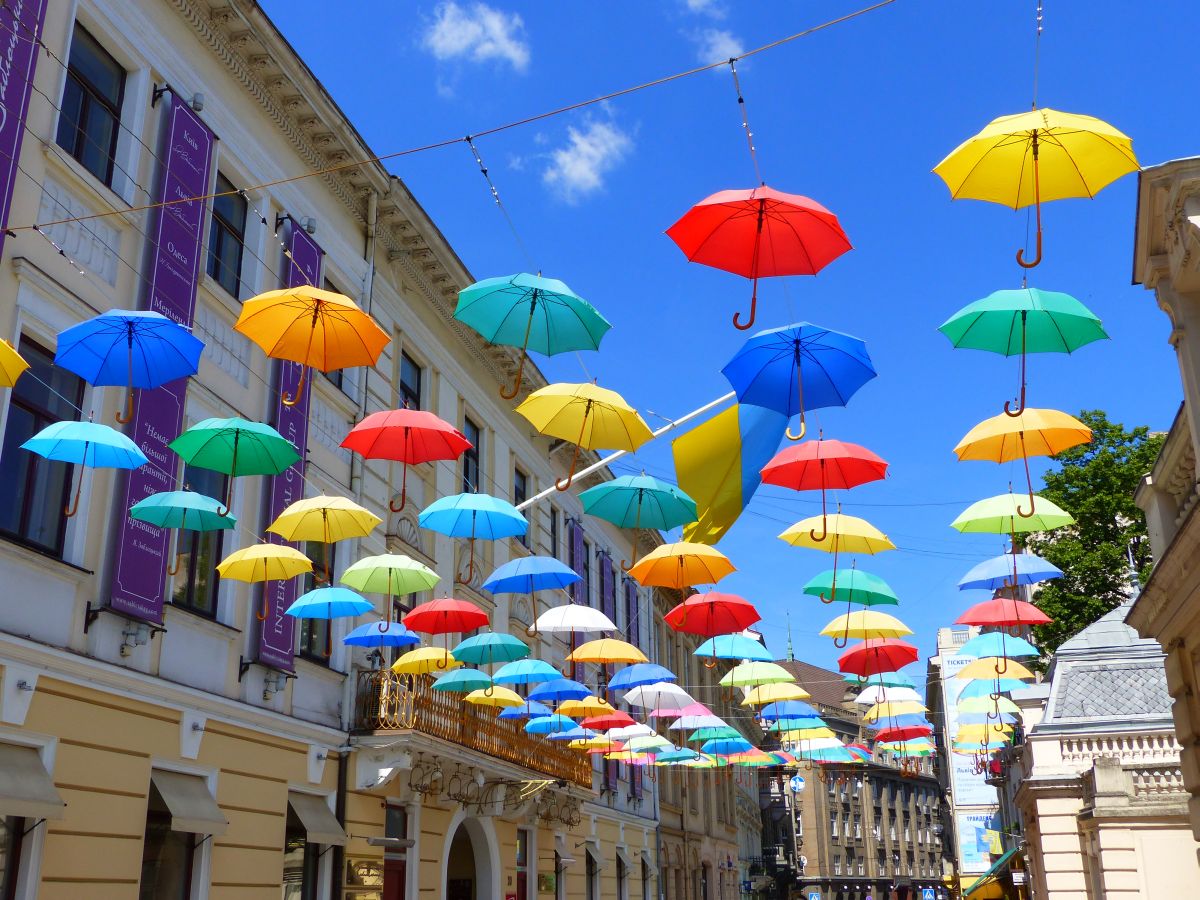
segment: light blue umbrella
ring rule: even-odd
[[[433,502],[418,515],[418,522],[420,526],[454,538],[467,538],[470,542],[470,561],[465,580],[469,582],[474,576],[474,544],[477,539],[494,540],[524,535],[528,527],[528,521],[512,504],[487,494],[471,493],[462,493],[441,498]]]
[[[322,587],[307,592],[296,599],[285,612],[295,618],[328,619],[357,616],[372,610],[373,604],[354,591],[341,587]]]
[[[693,743],[699,741],[706,741],[715,739],[740,738],[741,736],[739,732],[731,726],[716,726],[698,729],[688,735],[688,743]]]
[[[562,677],[558,669],[549,663],[539,659],[522,659],[507,663],[499,668],[494,674],[493,679],[496,684],[529,684],[555,680]]]
[[[1016,584],[1021,585],[1037,583],[1046,580],[1062,577],[1063,572],[1052,564],[1032,553],[1009,553],[988,559],[969,570],[958,583],[959,590],[977,589],[998,590],[1004,587],[1013,585],[1014,565],[1016,570]]]
[[[122,433],[108,426],[92,422],[62,421],[51,424],[22,443],[21,447],[49,460],[71,463],[88,468],[102,468],[135,469],[147,463],[148,459],[135,443]],[[77,514],[83,479],[82,471],[72,503],[64,512],[68,518]]]
[[[574,729],[579,727],[575,721],[565,716],[553,714],[530,719],[525,726],[525,731],[529,734],[550,734]]]
[[[558,703],[567,700],[574,700],[581,699],[593,695],[591,689],[576,681],[565,678],[559,678],[552,681],[547,681],[539,684],[529,692],[529,699],[541,702]]]
[[[1030,643],[1022,638],[1011,636],[1004,632],[987,632],[970,639],[960,647],[955,655],[967,657],[982,658],[986,657],[1015,658],[1036,657],[1040,655],[1040,651]]]
[[[687,748],[672,748],[656,755],[655,758],[655,763],[678,763],[694,761],[700,759],[700,753],[694,750]]]
[[[527,701],[523,705],[503,708],[499,714],[498,718],[505,719],[518,719],[534,717],[545,717],[552,714],[552,708],[535,701]]]
[[[490,665],[498,662],[503,663],[521,659],[529,655],[530,649],[528,645],[512,635],[500,633],[488,632],[468,638],[460,643],[451,651],[453,656],[461,662],[473,665]]]
[[[870,676],[864,679],[856,675],[847,675],[844,680],[848,683],[857,687],[866,687],[872,685],[887,687],[902,687],[915,688],[913,680],[906,674],[892,672],[894,673],[881,673]]]
[[[728,755],[745,752],[753,748],[752,744],[743,738],[716,738],[706,741],[700,748],[701,752],[712,754]]]
[[[796,756],[800,756],[817,762],[836,763],[852,763],[857,761],[856,757],[844,747],[830,747],[806,750],[802,749],[794,749],[790,751]]]
[[[734,659],[770,662],[774,660],[773,656],[760,642],[741,634],[728,634],[713,637],[705,641],[695,650],[693,655],[699,657],[709,657],[713,659]]]
[[[135,503],[130,510],[130,517],[157,527],[198,531],[209,531],[235,528],[237,521],[236,517],[230,514],[220,514],[224,507],[219,500],[191,491],[166,491],[152,494]]]
[[[343,644],[375,648],[412,646],[420,643],[420,636],[397,623],[389,623],[382,620],[376,622],[370,622],[356,628],[343,638]]]
[[[977,697],[990,697],[994,695],[1024,688],[1030,686],[1020,680],[1001,677],[969,680],[966,685],[959,694],[959,700]]]
[[[999,722],[1003,724],[1015,724],[1017,721],[1017,716],[1008,712],[975,712],[971,713],[958,713],[958,720],[959,724],[987,724],[991,722]]]
[[[806,702],[797,700],[776,701],[765,705],[758,711],[759,718],[765,720],[773,720],[791,717],[798,717],[817,716],[817,710]]]
[[[650,684],[661,682],[673,682],[677,680],[677,676],[663,666],[651,663],[635,663],[622,668],[614,674],[607,684],[607,691],[619,690],[623,691]]]
[[[578,726],[568,730],[553,732],[547,735],[550,740],[582,740],[591,738],[596,736],[599,733],[582,727],[583,726]]]
[[[485,673],[476,669],[464,668],[446,672],[438,677],[431,686],[435,690],[464,693],[468,693],[475,690],[484,690],[492,687],[493,683],[491,678]]]
[[[131,421],[133,409],[133,392],[135,388],[151,388],[196,374],[204,344],[186,328],[157,312],[137,310],[112,310],[60,332],[57,338],[56,365],[74,372],[92,385],[125,385],[129,391],[125,414],[116,419],[123,423]]]

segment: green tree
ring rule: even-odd
[[[1055,621],[1035,629],[1036,641],[1048,652],[1121,603],[1129,591],[1129,554],[1143,584],[1153,566],[1144,516],[1132,499],[1141,477],[1150,471],[1165,438],[1141,426],[1128,431],[1122,424],[1110,422],[1102,410],[1083,410],[1078,417],[1093,431],[1092,442],[1066,450],[1052,458],[1058,467],[1046,473],[1040,495],[1062,507],[1076,519],[1074,526],[1028,536],[1026,546],[1064,571],[1064,577],[1040,584],[1034,599],[1037,605]]]

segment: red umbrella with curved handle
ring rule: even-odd
[[[712,591],[694,594],[665,614],[664,621],[675,631],[710,637],[742,631],[762,618],[750,601],[736,595]]]
[[[917,648],[913,645],[895,638],[871,638],[854,645],[841,654],[838,660],[839,671],[865,678],[877,674],[897,671],[906,665],[916,662],[919,656]]]

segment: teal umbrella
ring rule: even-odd
[[[503,663],[523,659],[531,653],[528,645],[512,635],[488,632],[468,638],[460,643],[451,651],[453,656],[462,663],[477,665]]]
[[[137,445],[124,434],[108,426],[93,422],[61,421],[49,425],[22,443],[21,447],[49,460],[69,463],[91,468],[102,467],[107,468],[136,469],[149,461]],[[82,471],[71,505],[64,510],[65,516],[72,517],[77,513],[83,480]]]
[[[898,605],[899,600],[896,594],[884,579],[864,571],[853,568],[847,572],[838,572],[832,569],[819,573],[804,585],[803,594],[817,596],[825,603],[833,602],[835,588],[839,599],[865,606],[884,605]]]
[[[485,673],[474,669],[457,669],[440,675],[431,687],[435,690],[468,693],[475,690],[483,690],[490,689],[493,685],[492,679]]]
[[[621,528],[649,528],[668,530],[697,520],[698,515],[695,501],[679,488],[666,482],[643,474],[636,476],[623,476],[587,489],[580,494],[585,513],[605,520]],[[622,569],[628,569],[630,563],[622,562]]]
[[[594,307],[574,293],[563,281],[522,273],[514,275],[481,280],[460,291],[454,316],[478,332],[491,343],[522,348],[522,355],[512,391],[501,389],[501,397],[513,399],[519,390],[528,349],[550,356],[572,350],[595,350],[611,325]]]
[[[236,528],[237,518],[226,511],[224,515],[221,501],[192,491],[170,491],[151,494],[133,505],[130,510],[130,517],[135,520],[145,522],[159,528],[180,529],[203,532]],[[178,571],[181,552],[177,550],[175,560],[168,570],[169,575],[174,576]]]

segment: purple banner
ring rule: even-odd
[[[0,196],[0,222],[7,228],[27,112],[38,55],[37,43],[41,36],[46,10],[46,0],[11,0],[0,7],[0,116]],[[0,227],[0,255],[3,250],[5,231]]]
[[[216,138],[184,102],[169,91],[163,95],[166,103],[157,202],[171,203],[159,208],[147,261],[148,281],[144,306],[191,328],[195,312],[206,202],[186,199],[208,194]],[[129,518],[128,508],[155,492],[174,490],[178,460],[166,445],[182,431],[188,379],[180,379],[156,389],[137,391],[129,434],[151,462],[128,474],[119,515],[122,524],[116,545],[110,604],[115,611],[161,625],[167,585],[171,532]]]
[[[283,393],[295,394],[303,368],[295,363],[278,361],[274,364],[272,425],[298,449],[301,460],[268,481],[265,525],[274,520],[287,506],[303,497],[309,408],[316,374],[311,372],[300,402],[290,408],[282,403]],[[267,618],[262,622],[257,651],[257,662],[289,672],[294,670],[295,619],[285,613],[297,596],[299,584],[296,578],[285,581],[267,582],[263,589],[267,592]],[[285,240],[288,250],[282,261],[284,286],[321,285],[323,252],[313,239],[289,218],[284,225],[290,231]],[[277,534],[267,534],[268,540],[275,543],[286,543]]]

